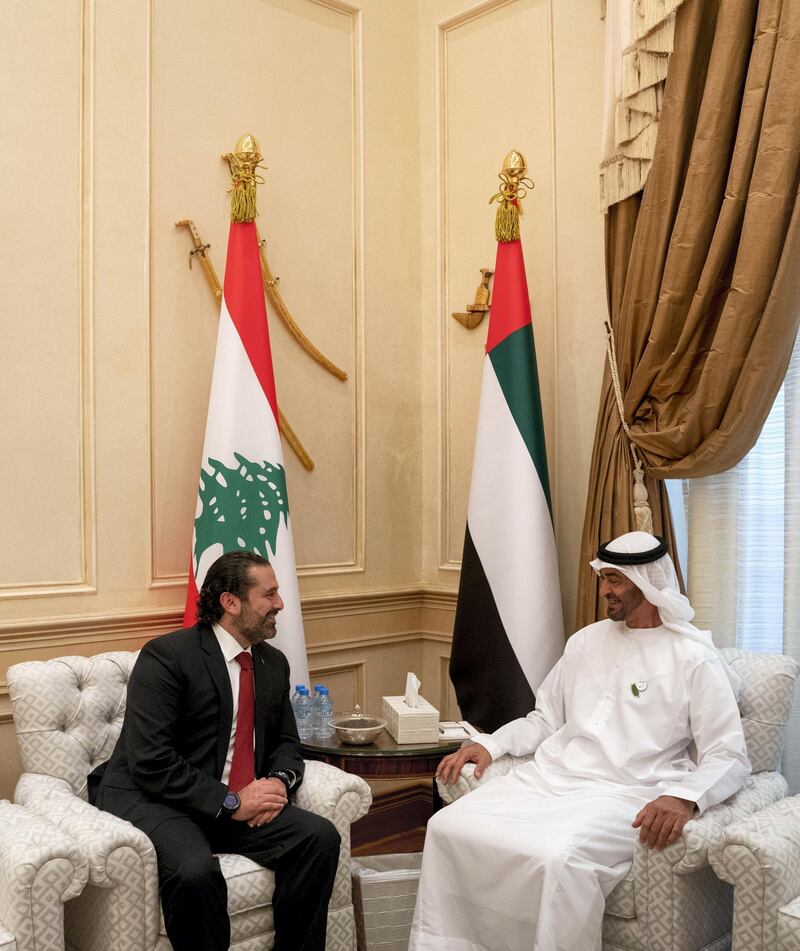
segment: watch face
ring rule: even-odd
[[[240,807],[240,798],[236,793],[230,792],[226,794],[226,795],[223,801],[223,806],[227,812],[234,812]]]

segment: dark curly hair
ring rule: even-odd
[[[248,551],[235,551],[224,554],[213,563],[208,570],[200,591],[197,603],[197,624],[212,625],[222,617],[224,610],[219,600],[223,593],[228,592],[241,599],[245,598],[248,590],[255,582],[250,571],[253,566],[270,565],[268,561],[259,554]]]

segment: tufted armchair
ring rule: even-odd
[[[50,822],[25,809],[6,800],[0,800],[0,951],[64,951],[64,902],[80,894],[86,884],[88,873],[87,863],[76,843]]]
[[[607,898],[603,929],[603,951],[721,951],[729,947],[732,909],[732,887],[717,878],[709,862],[709,844],[726,826],[786,797],[788,784],[778,770],[796,678],[800,667],[789,656],[756,654],[736,649],[721,650],[742,681],[739,703],[748,753],[754,773],[734,796],[687,823],[679,840],[659,852],[636,843],[631,871]],[[448,804],[493,776],[504,775],[517,764],[533,758],[504,756],[490,764],[479,781],[474,779],[474,765],[466,764],[456,783],[450,786],[438,785],[442,798]]]
[[[734,887],[733,951],[800,951],[800,795],[772,804],[756,814],[728,825],[712,843],[709,852],[710,861],[717,875]]]
[[[15,799],[28,809],[51,820],[78,843],[89,862],[89,882],[82,894],[64,906],[66,942],[73,951],[168,951],[169,945],[160,908],[155,853],[149,838],[131,824],[90,805],[87,800],[87,775],[95,766],[109,758],[120,731],[124,714],[127,682],[137,654],[116,651],[88,658],[70,657],[18,664],[8,670],[8,683],[17,738],[25,771],[17,784]],[[355,951],[355,933],[350,881],[350,824],[366,813],[372,800],[368,785],[359,778],[322,763],[307,762],[304,780],[295,797],[298,805],[332,820],[342,838],[340,860],[329,909],[327,944],[329,951]],[[275,874],[240,855],[220,855],[220,865],[228,886],[228,908],[231,920],[231,947],[237,951],[272,948],[274,939],[271,902]]]

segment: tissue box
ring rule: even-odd
[[[439,743],[439,711],[421,697],[419,707],[410,707],[406,704],[404,696],[383,696],[383,717],[387,722],[387,730],[397,743]]]

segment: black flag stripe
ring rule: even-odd
[[[511,720],[524,716],[534,708],[535,698],[506,633],[480,559],[467,524],[449,671],[463,718],[485,733],[490,733]]]

